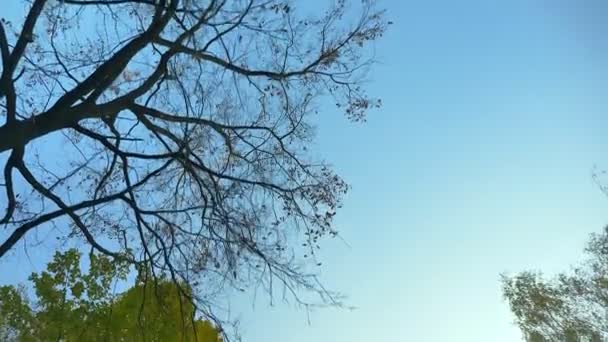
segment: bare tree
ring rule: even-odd
[[[386,26],[382,12],[376,10],[371,0],[351,5],[339,0],[316,16],[301,15],[293,3],[270,0],[32,0],[25,3],[24,23],[0,22],[0,49],[3,67],[0,82],[0,153],[3,171],[0,223],[0,258],[33,230],[55,228],[67,239],[81,239],[98,252],[128,261],[156,275],[164,274],[198,288],[196,299],[206,315],[214,313],[208,293],[230,286],[236,288],[254,285],[272,291],[276,283],[300,301],[300,289],[327,295],[314,276],[301,266],[304,258],[314,261],[320,238],[337,235],[331,221],[348,186],[325,163],[314,159],[306,149],[314,135],[311,118],[326,101],[343,109],[350,120],[363,120],[368,109],[379,106],[379,100],[369,98],[360,86],[371,61],[366,44],[381,36]],[[326,303],[337,304],[332,297],[321,297]]]

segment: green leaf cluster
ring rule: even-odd
[[[129,271],[128,265],[102,255],[91,254],[88,259],[88,272],[83,274],[81,255],[77,250],[72,249],[62,253],[57,252],[45,271],[30,276],[35,296],[34,301],[28,298],[25,287],[7,286],[0,287],[0,341],[169,341],[221,342],[220,332],[208,321],[195,318],[195,307],[189,299],[190,290],[187,286],[167,280],[158,279],[145,282],[139,276],[137,283],[126,291],[117,294],[114,288],[119,282],[125,282]]]
[[[513,276],[503,276],[503,293],[515,317],[515,321],[522,331],[526,340],[532,342],[597,342],[606,341],[608,337],[608,229],[602,233],[592,235],[585,250],[588,257],[585,261],[568,272],[561,273],[552,278],[548,278],[537,272],[522,272]]]

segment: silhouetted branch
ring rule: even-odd
[[[2,160],[3,211],[0,217],[2,229],[1,258],[33,229],[68,223],[71,231],[63,238],[76,238],[99,252],[148,269],[150,278],[165,276],[193,287],[190,297],[208,318],[217,318],[211,298],[229,287],[240,289],[261,287],[272,294],[279,285],[301,305],[312,304],[298,295],[301,290],[315,293],[323,304],[340,305],[339,298],[322,287],[314,275],[316,253],[323,238],[337,236],[331,222],[349,186],[326,165],[312,157],[307,148],[314,137],[313,114],[323,108],[319,99],[329,99],[352,120],[363,120],[367,112],[380,104],[366,95],[361,83],[372,61],[364,46],[382,35],[385,27],[381,11],[375,11],[371,0],[356,6],[358,17],[352,22],[344,0],[315,17],[302,17],[291,3],[274,0],[64,0],[49,2],[35,0],[18,31],[0,22],[0,56],[3,62],[0,83],[0,114],[7,118],[0,125],[0,152],[8,156]],[[86,26],[100,30],[79,29]]]

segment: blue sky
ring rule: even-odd
[[[500,292],[499,273],[538,268],[548,273],[568,269],[568,265],[580,259],[586,236],[608,224],[608,201],[591,180],[593,166],[608,168],[606,128],[608,124],[608,44],[606,40],[608,3],[601,1],[383,1],[394,24],[375,50],[381,62],[371,76],[371,91],[383,97],[384,107],[370,116],[367,124],[349,124],[337,113],[325,113],[319,123],[319,150],[354,187],[337,219],[349,247],[338,241],[326,244],[323,277],[327,284],[350,295],[350,303],[358,307],[355,311],[323,310],[312,313],[308,325],[306,313],[291,310],[288,306],[265,309],[261,300],[253,311],[243,316],[243,328],[250,341],[333,341],[342,342],[385,341],[426,341],[509,342],[521,339]]]
[[[354,186],[336,220],[346,244],[338,239],[324,243],[322,278],[328,286],[348,294],[353,311],[328,309],[311,312],[309,325],[306,312],[280,303],[271,308],[260,298],[253,309],[249,299],[238,305],[244,341],[324,341],[347,342],[380,341],[428,341],[507,342],[519,340],[519,333],[500,294],[499,274],[532,268],[554,273],[579,260],[586,236],[608,224],[608,200],[591,180],[593,166],[608,168],[606,129],[608,125],[608,26],[608,5],[605,1],[525,0],[495,1],[380,1],[394,24],[375,49],[380,62],[370,76],[370,92],[383,98],[384,108],[371,114],[366,124],[352,124],[331,108],[319,116],[316,150]],[[26,268],[24,260],[13,263],[0,262],[0,282],[10,281],[6,270]]]

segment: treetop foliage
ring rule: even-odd
[[[5,341],[160,341],[188,341],[221,342],[220,333],[210,322],[196,318],[194,307],[191,302],[174,283],[168,280],[158,280],[154,282],[140,282],[122,293],[117,293],[114,289],[118,282],[124,282],[127,274],[126,264],[117,262],[104,255],[90,254],[89,259],[90,263],[88,272],[83,274],[81,270],[80,253],[73,248],[63,253],[57,252],[45,271],[31,275],[35,297],[33,301],[28,298],[25,287],[5,286],[0,287],[0,340]]]
[[[511,276],[503,276],[503,293],[508,302],[515,317],[515,321],[522,331],[529,342],[551,342],[555,341],[578,342],[582,341],[597,342],[602,342],[608,335],[608,229],[600,234],[593,234],[587,244],[585,251],[588,257],[585,262],[574,268],[571,272],[559,274],[551,279],[546,279],[541,273],[527,271]]]

